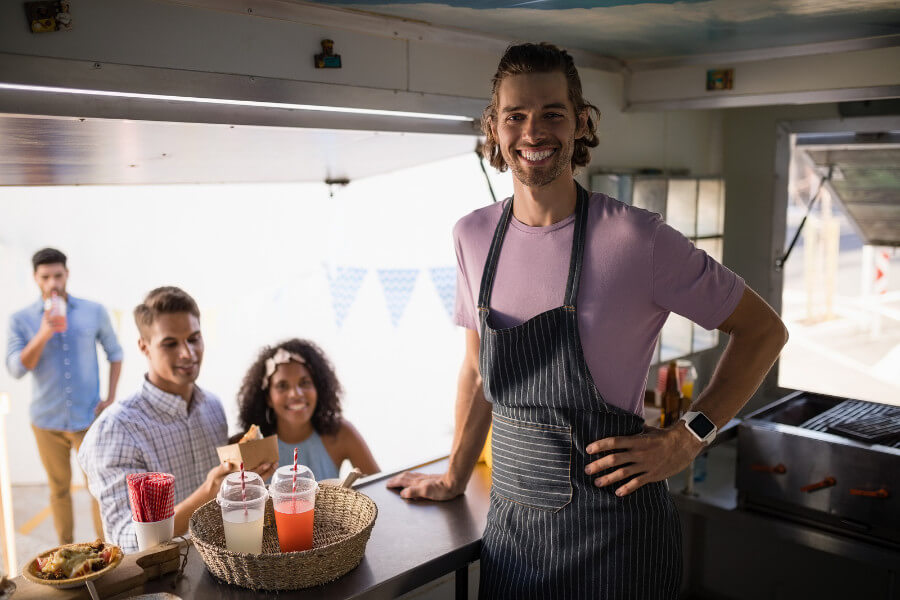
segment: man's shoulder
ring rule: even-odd
[[[504,200],[475,210],[464,216],[458,220],[454,227],[453,232],[454,239],[461,240],[482,235],[486,232],[492,236],[503,210]]]
[[[218,396],[200,387],[195,384],[197,392],[200,392],[200,397],[202,398],[202,402],[199,407],[205,414],[214,415],[218,417],[225,418],[224,406]]]
[[[36,301],[29,304],[16,311],[10,315],[10,321],[17,322],[36,317],[40,317],[42,305],[40,301]]]
[[[120,443],[122,436],[127,436],[133,443],[142,430],[139,417],[141,413],[139,408],[136,408],[136,400],[139,394],[120,399],[113,403],[99,415],[90,427],[81,446],[87,451],[91,448]]]
[[[222,408],[222,404],[221,400],[218,396],[211,392],[198,386],[197,385],[197,390],[201,393],[205,404],[207,404],[212,407],[217,407]]]
[[[102,428],[113,428],[125,426],[135,422],[138,417],[146,414],[146,409],[148,404],[146,398],[143,398],[139,391],[129,396],[120,399],[114,402],[105,410],[101,414],[93,424]]]
[[[609,220],[654,230],[662,220],[660,214],[628,204],[599,192],[593,192],[590,199],[590,211],[595,220]]]
[[[95,312],[100,312],[105,310],[103,304],[95,301],[74,296],[70,294],[68,295],[69,301],[69,307],[75,308],[86,311]]]

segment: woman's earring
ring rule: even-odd
[[[273,419],[272,411],[271,407],[267,406],[266,408],[265,415],[267,423],[274,424],[275,424],[274,417]]]

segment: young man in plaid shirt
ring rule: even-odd
[[[194,384],[200,372],[204,348],[200,327],[200,314],[196,302],[184,291],[175,287],[161,287],[150,292],[133,313],[140,333],[139,348],[148,359],[148,370],[140,390],[106,410],[88,431],[78,456],[80,463],[88,475],[89,489],[99,501],[107,538],[127,552],[137,549],[127,490],[126,474],[140,472],[167,472],[175,476],[175,536],[187,533],[189,517],[201,505],[214,498],[224,477],[239,467],[231,463],[219,461],[215,447],[227,444],[227,426],[224,411],[218,398]],[[265,463],[252,468],[266,479],[277,465]]]

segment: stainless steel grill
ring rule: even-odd
[[[747,416],[738,428],[738,459],[736,481],[740,503],[743,507],[801,521],[894,547],[900,547],[900,407],[805,392],[796,392]]]
[[[799,427],[812,430],[833,433],[861,441],[886,445],[900,449],[900,407],[853,400],[847,400],[799,425]]]

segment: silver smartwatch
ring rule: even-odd
[[[717,428],[713,422],[705,415],[701,412],[695,411],[689,411],[682,416],[680,420],[683,421],[687,429],[701,442],[705,444],[711,443],[717,435]]]

